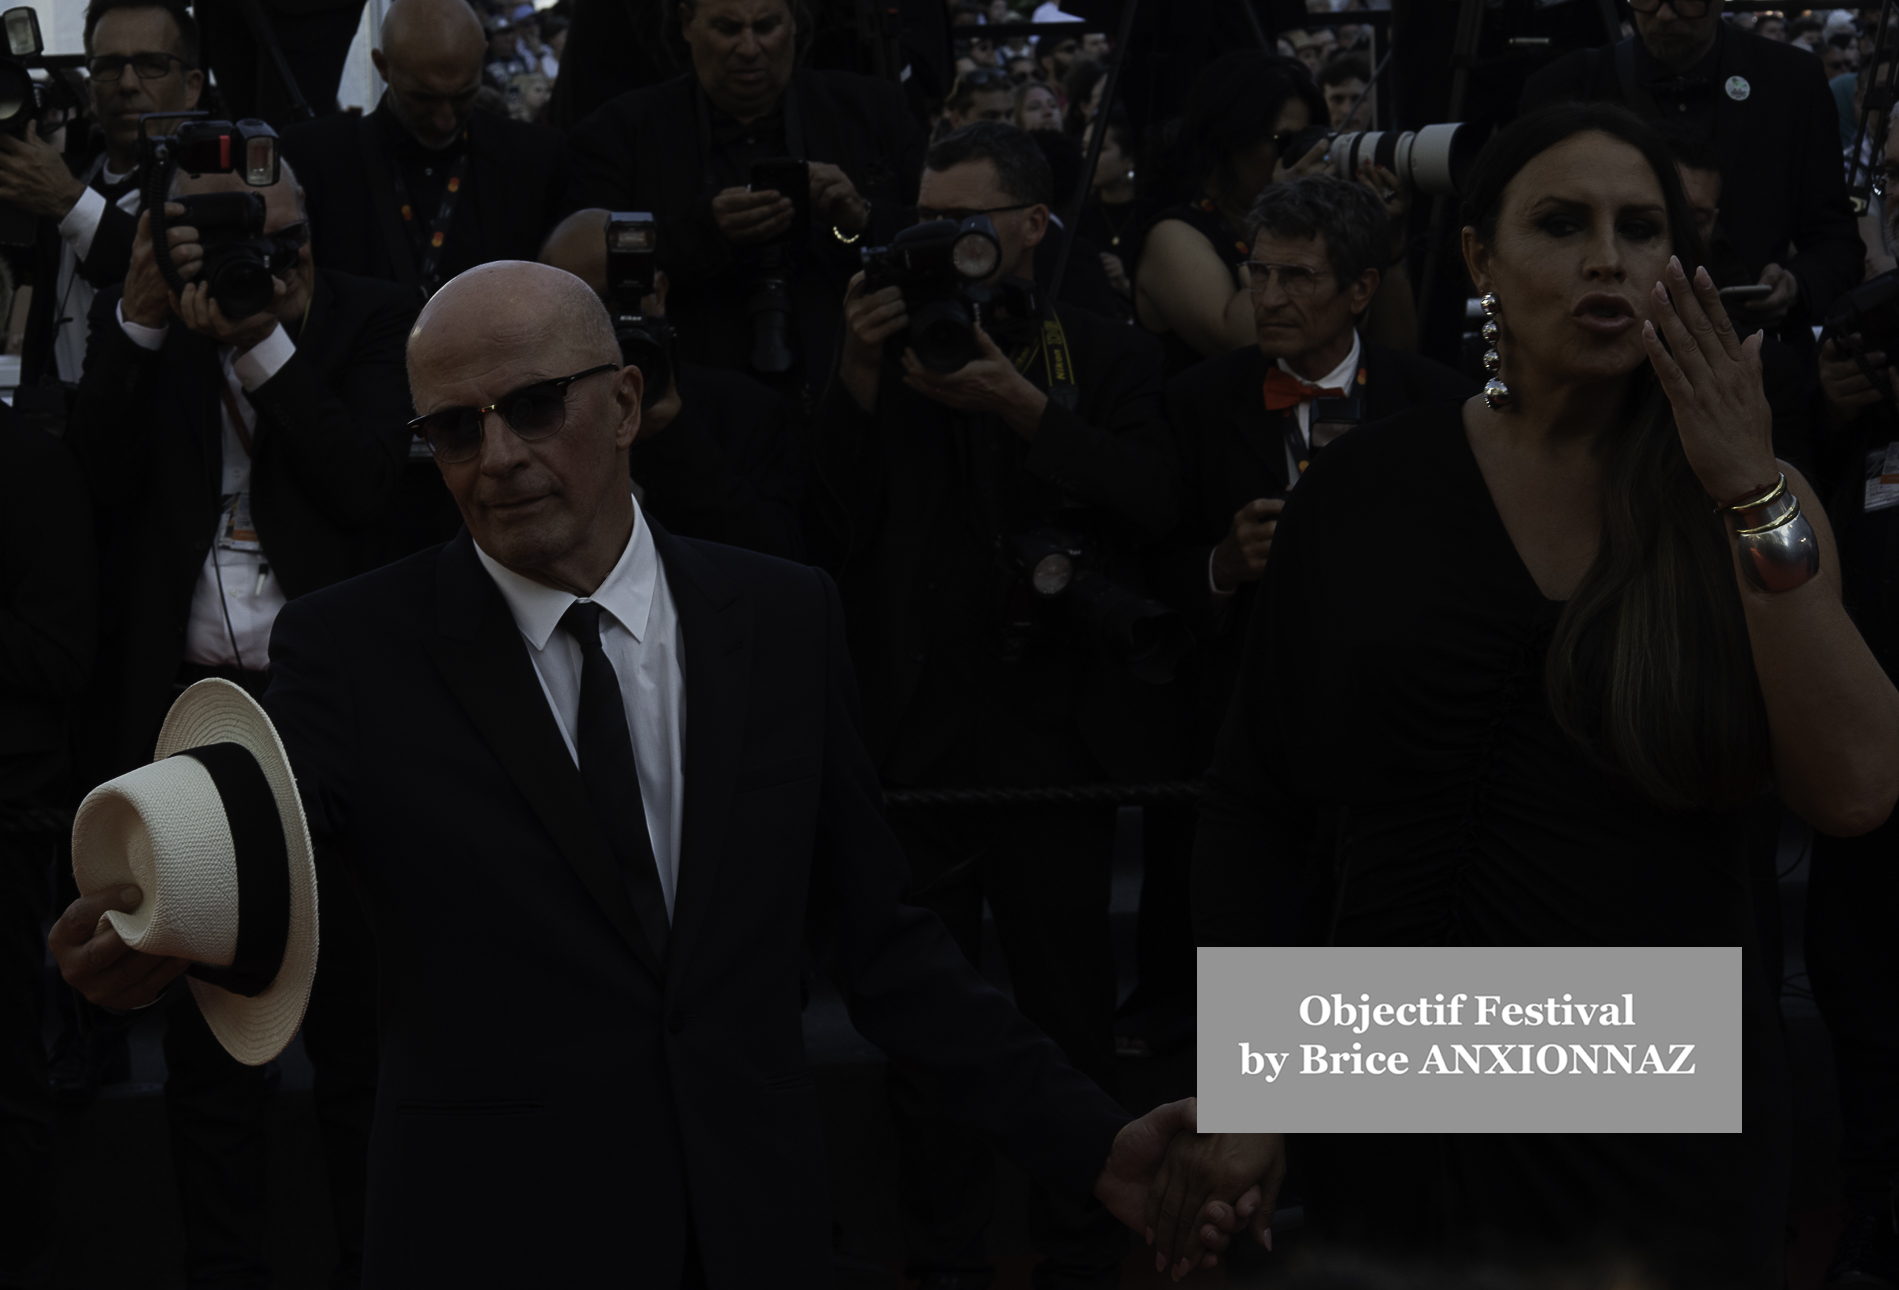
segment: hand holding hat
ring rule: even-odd
[[[120,1010],[138,1009],[152,1003],[176,977],[192,966],[189,959],[148,954],[128,947],[107,915],[108,911],[132,911],[143,901],[142,891],[133,885],[82,897],[71,905],[53,927],[48,945],[65,980],[96,1006]]]

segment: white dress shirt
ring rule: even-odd
[[[683,753],[686,696],[680,625],[650,529],[635,500],[633,531],[614,568],[589,599],[606,610],[600,620],[601,645],[617,676],[637,766],[640,793],[669,919],[675,903],[684,799]],[[521,634],[568,751],[578,765],[576,738],[583,659],[580,645],[558,626],[563,613],[580,598],[531,580],[499,564],[477,545],[477,556],[501,592]]]
[[[206,666],[235,665],[256,671],[267,666],[270,631],[286,599],[259,543],[241,542],[234,546],[223,541],[227,518],[242,498],[242,514],[249,515],[251,460],[231,420],[229,407],[221,407],[222,447],[221,495],[224,501],[209,550],[193,592],[186,634],[185,661]],[[221,377],[231,390],[245,429],[255,442],[256,414],[246,395],[268,381],[295,354],[295,346],[281,324],[263,341],[240,356],[229,346],[220,346]],[[125,319],[121,302],[118,318],[122,330],[140,348],[158,350],[170,328],[150,328]]]

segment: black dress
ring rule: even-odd
[[[1194,202],[1168,207],[1155,214],[1140,238],[1142,252],[1153,226],[1165,220],[1175,220],[1185,223],[1206,238],[1211,248],[1229,270],[1235,292],[1239,289],[1238,266],[1246,262],[1250,254],[1250,248],[1243,235],[1232,227],[1209,199],[1202,198]],[[1169,380],[1210,357],[1194,348],[1175,331],[1159,334],[1166,357],[1165,375]],[[1131,273],[1137,272],[1138,262],[1123,261]]]
[[[1543,660],[1561,604],[1544,597],[1516,552],[1468,443],[1459,402],[1423,405],[1342,438],[1317,459],[1287,504],[1250,624],[1244,669],[1221,737],[1196,843],[1193,904],[1199,945],[1743,945],[1753,955],[1753,922],[1736,814],[1653,807],[1594,765],[1555,724],[1544,697]],[[1683,1283],[1778,1285],[1785,1175],[1785,1100],[1776,1011],[1762,988],[1747,1009],[1744,1135],[1296,1135],[1290,1151],[1315,1232],[1419,1252],[1469,1252],[1515,1245],[1568,1252],[1597,1237],[1636,1247]]]

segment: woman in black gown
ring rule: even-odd
[[[1244,674],[1218,748],[1196,845],[1194,905],[1200,945],[1741,945],[1753,952],[1748,880],[1735,829],[1743,804],[1768,786],[1823,832],[1852,834],[1878,826],[1899,794],[1899,699],[1841,608],[1833,539],[1808,481],[1773,457],[1756,340],[1737,337],[1704,274],[1674,168],[1657,136],[1618,107],[1566,105],[1520,120],[1491,142],[1466,187],[1465,257],[1479,293],[1495,294],[1507,405],[1428,405],[1338,439],[1306,474],[1288,503],[1261,585]],[[1636,1255],[1674,1284],[1781,1286],[1787,1122],[1775,1006],[1749,970],[1743,1135],[1292,1135],[1206,1135],[1171,1158],[1154,1219],[1160,1248],[1190,1261],[1224,1242],[1205,1222],[1234,1225],[1229,1202],[1257,1180],[1255,1235],[1290,1156],[1301,1172],[1308,1223],[1319,1236],[1419,1257],[1502,1252],[1558,1259],[1607,1248]],[[1718,507],[1760,495],[1783,473],[1821,548],[1818,572],[1779,565],[1780,591],[1753,586]]]

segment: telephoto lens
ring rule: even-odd
[[[1454,196],[1482,141],[1477,132],[1452,123],[1428,125],[1415,132],[1369,131],[1338,134],[1327,152],[1334,175],[1349,180],[1356,178],[1361,163],[1370,162],[1393,172],[1402,184],[1418,193]]]

